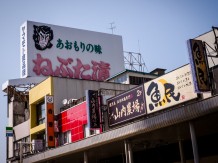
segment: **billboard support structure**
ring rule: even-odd
[[[213,27],[212,25],[212,27],[214,34],[215,40],[214,44],[215,50],[217,54],[216,53],[216,57],[218,57],[218,27]],[[217,36],[216,34],[217,31]]]
[[[205,48],[206,53],[208,57],[211,57],[212,61],[214,60],[212,58],[218,58],[218,27],[212,27],[212,28],[214,35],[215,40],[214,44],[214,48],[210,46],[207,42],[203,41]],[[211,52],[209,52],[209,49],[213,51]],[[215,63],[213,61],[214,64],[215,66]],[[216,54],[214,55],[211,54]]]
[[[148,70],[142,57],[141,53],[129,52],[124,51],[124,63],[126,68],[131,70],[143,72],[146,70],[144,70],[146,67],[147,72]]]

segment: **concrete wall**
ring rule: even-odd
[[[13,127],[14,133],[14,137],[9,137],[8,140],[8,157],[10,158],[14,156],[13,146],[13,142],[21,139],[25,137],[29,136],[29,126],[30,122],[29,120],[25,121],[24,117],[25,105],[23,102],[11,101],[8,105],[9,112],[8,125],[9,127]],[[23,116],[18,117],[14,116],[14,114],[18,114]]]
[[[52,78],[50,77],[48,78],[36,86],[32,88],[29,92],[29,97],[30,113],[30,128],[33,128],[37,126],[36,121],[36,106],[39,102],[44,101],[44,97],[47,95],[53,95],[52,86]]]
[[[20,102],[14,101],[13,104],[13,125],[16,126],[24,122],[25,120],[25,104],[24,102]]]
[[[30,120],[28,120],[18,125],[13,128],[14,130],[14,132],[15,140],[19,140],[30,135],[30,129],[29,131],[30,125]]]
[[[53,89],[52,81],[52,77],[50,77],[40,83],[36,86],[32,88],[29,92],[29,96],[30,114],[30,127],[28,128],[30,131],[30,140],[34,139],[37,133],[46,129],[45,124],[37,125],[37,119],[36,121],[37,114],[36,109],[36,105],[40,102],[44,101],[45,96],[48,95],[53,95],[53,92],[52,87]]]
[[[54,100],[54,104],[55,114],[57,114],[60,112],[60,108],[63,106],[62,101],[65,99],[78,99],[85,96],[85,90],[94,90],[103,89],[122,90],[128,90],[131,88],[136,87],[133,85],[126,85],[113,83],[105,82],[100,82],[84,80],[74,79],[60,78],[54,77],[53,80]]]
[[[9,103],[8,106],[8,111],[9,115],[8,120],[8,125],[9,127],[13,127],[13,101]],[[13,156],[13,137],[9,137],[8,140],[8,158],[14,157]]]

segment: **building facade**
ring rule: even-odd
[[[191,63],[165,74],[165,69],[158,68],[148,73],[124,70],[122,42],[122,38],[118,36],[68,28],[34,22],[26,22],[21,28],[21,79],[8,80],[1,88],[8,95],[8,111],[9,127],[13,128],[13,137],[7,137],[7,162],[20,162],[29,163],[33,162],[50,163],[70,162],[79,163],[99,163],[118,162],[134,163],[146,162],[197,163],[218,162],[217,148],[218,123],[217,74],[217,69],[216,56],[208,56],[218,49],[212,49],[206,57],[205,44],[212,48],[213,38],[211,32],[190,40],[189,45]],[[44,31],[48,32],[49,40],[43,40],[38,34],[45,35]],[[207,64],[208,57],[210,57],[209,66]],[[113,61],[118,55],[118,59]]]
[[[204,93],[196,94],[196,96],[189,101],[183,102],[167,108],[150,113],[143,114],[142,116],[131,119],[128,119],[124,122],[113,125],[111,125],[109,121],[108,127],[98,134],[80,139],[79,141],[70,141],[73,143],[66,144],[40,153],[24,158],[22,162],[52,162],[56,163],[63,162],[69,162],[73,160],[73,162],[96,162],[100,163],[109,162],[134,162],[138,163],[143,162],[171,162],[175,163],[180,162],[202,162],[204,163],[217,161],[218,158],[216,145],[218,145],[217,136],[218,124],[216,120],[218,116],[217,108],[218,108],[217,98],[216,94],[209,93]],[[113,103],[113,99],[119,97],[123,94],[126,98],[129,92],[142,86],[140,85],[106,100]],[[71,115],[74,107],[67,109],[68,113],[62,112],[61,116],[63,113]],[[70,127],[66,127],[64,131],[68,130],[72,131]],[[83,117],[84,113],[82,110],[83,113],[77,113]],[[214,74],[216,80],[218,74]],[[110,109],[108,102],[108,106],[107,110]],[[118,104],[116,108],[120,109]],[[109,118],[110,112],[107,112]],[[166,79],[165,76],[161,77]],[[83,101],[80,105],[84,104]],[[124,103],[124,100],[123,96],[122,97]]]

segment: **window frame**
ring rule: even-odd
[[[46,111],[45,106],[45,101],[42,101],[37,104],[36,105],[36,113],[37,117],[36,115],[37,119],[37,123],[36,121],[37,125],[40,125],[45,123],[46,112],[44,111]]]

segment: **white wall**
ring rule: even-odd
[[[214,50],[214,45],[215,39],[213,31],[209,31],[211,32],[208,32],[195,38],[197,40],[201,40],[207,43],[209,45],[206,45],[206,47],[211,54],[213,56],[214,56],[218,53],[214,53],[214,51],[210,48],[208,47],[211,46]],[[209,68],[210,67],[212,67],[218,64],[218,58],[214,58],[208,57]]]
[[[12,102],[8,104],[8,111],[9,115],[8,120],[8,125],[9,127],[13,127],[13,102]],[[8,156],[9,158],[13,157],[13,137],[9,137],[8,140]]]
[[[18,140],[19,140],[30,135],[30,120],[28,120],[18,125],[13,128],[14,129],[15,139]]]

